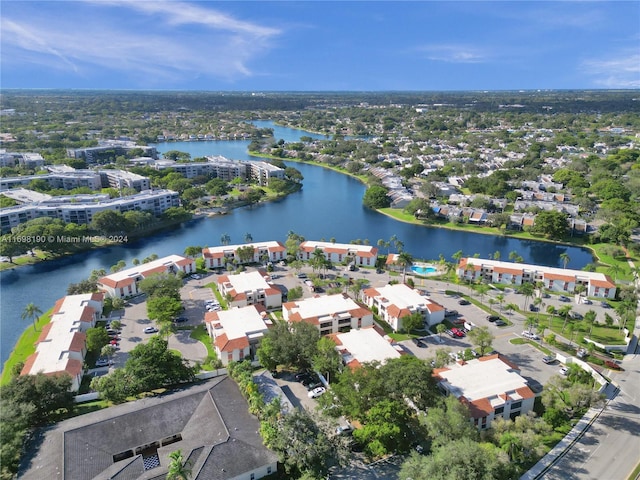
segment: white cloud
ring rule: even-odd
[[[258,55],[262,55],[271,48],[271,40],[281,33],[278,29],[236,19],[229,15],[193,4],[173,2],[133,2],[107,1],[85,3],[83,8],[65,15],[13,15],[5,10],[0,25],[2,29],[2,60],[6,68],[26,63],[30,63],[66,71],[73,71],[82,76],[101,71],[114,72],[136,79],[142,84],[149,85],[170,82],[177,84],[195,77],[207,77],[232,81],[252,75],[250,64]]]
[[[585,73],[593,77],[596,85],[608,88],[640,88],[640,54],[634,52],[627,54],[614,54],[604,59],[593,59],[587,60],[582,63],[582,68]]]
[[[418,47],[417,50],[423,53],[428,60],[438,61],[452,63],[480,63],[487,60],[487,54],[476,48],[468,46],[448,44],[450,45],[426,45]]]

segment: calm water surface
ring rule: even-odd
[[[388,240],[393,234],[404,243],[404,248],[416,258],[435,259],[442,253],[448,260],[458,249],[470,255],[479,253],[482,257],[499,250],[504,260],[514,250],[527,262],[553,266],[562,266],[559,255],[565,252],[571,257],[568,268],[581,268],[593,259],[586,249],[500,237],[416,226],[399,222],[363,207],[362,198],[365,188],[361,183],[347,176],[323,168],[297,163],[290,163],[304,175],[303,190],[279,201],[237,210],[225,216],[197,219],[179,228],[137,241],[76,255],[51,262],[0,272],[0,359],[4,363],[19,336],[31,324],[21,320],[20,316],[26,304],[33,302],[45,311],[52,307],[56,300],[65,295],[68,284],[86,278],[93,269],[108,268],[122,259],[130,266],[133,258],[141,259],[154,253],[160,256],[182,252],[189,245],[210,246],[219,245],[222,234],[229,234],[232,243],[243,243],[248,232],[255,241],[277,240],[284,241],[289,231],[294,231],[309,239],[329,239],[333,237],[339,242],[347,243],[356,239],[367,239],[375,246],[379,239]],[[220,154],[233,159],[248,160],[247,141],[221,141],[217,142],[178,142],[158,144],[158,151],[180,150],[189,152],[193,158],[208,155]],[[325,137],[296,130],[273,126],[272,122],[255,122],[261,126],[275,127],[274,137],[296,142],[302,134],[318,138]]]

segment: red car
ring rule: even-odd
[[[465,337],[465,333],[461,330],[455,327],[451,329],[452,334],[456,337],[460,338]]]

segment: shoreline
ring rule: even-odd
[[[466,228],[461,228],[449,225],[427,224],[417,220],[409,220],[402,218],[380,209],[374,211],[393,219],[405,223],[428,228],[435,228],[494,236],[498,236],[523,240],[529,240],[537,242],[544,242],[556,245],[562,245],[583,248],[590,252],[595,262],[599,263],[601,260],[594,248],[577,242],[560,241],[542,238],[528,238],[518,235],[501,232],[476,231]],[[288,158],[283,158],[272,155],[260,153],[261,152],[250,151],[249,154],[253,156],[307,164],[332,170],[338,173],[346,175],[358,180],[365,185],[369,185],[361,177],[332,166],[326,165],[320,162]],[[494,227],[485,227],[489,229]]]

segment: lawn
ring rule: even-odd
[[[200,341],[207,349],[207,358],[202,364],[202,370],[212,370],[211,361],[218,359],[215,351],[210,337],[204,325],[199,325],[191,330],[190,338]]]
[[[39,337],[43,328],[50,320],[50,315],[53,309],[51,309],[41,315],[36,324],[36,330],[31,326],[25,330],[18,340],[14,349],[8,359],[3,366],[2,377],[0,381],[0,385],[6,385],[11,379],[13,370],[17,364],[25,362],[28,357],[35,352],[35,344]]]
[[[611,345],[624,345],[624,340],[623,335],[615,325],[610,327],[603,324],[594,324],[590,338],[599,343]],[[570,340],[570,333],[567,327],[572,323],[575,327],[573,342],[582,342],[583,337],[588,336],[589,327],[580,321],[571,320],[567,322],[564,332],[561,331],[564,323],[564,319],[554,315],[551,324],[551,331]],[[549,315],[540,314],[540,324],[549,329]]]

